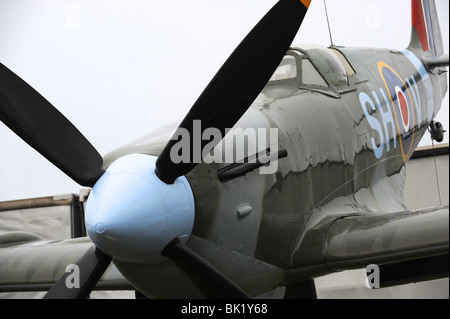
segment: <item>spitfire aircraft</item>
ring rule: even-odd
[[[284,288],[284,298],[315,297],[314,278],[331,273],[375,265],[380,268],[381,287],[448,276],[448,205],[409,211],[403,201],[405,165],[427,129],[440,139],[444,130],[435,119],[447,89],[446,69],[448,58],[444,49],[434,0],[411,0],[412,21],[410,43],[404,50],[292,44],[293,40],[310,6],[311,0],[280,0],[248,34],[220,69],[178,126],[167,125],[102,157],[73,124],[43,97],[5,65],[0,64],[0,119],[26,142],[80,185],[92,188],[86,207],[86,227],[89,237],[50,242],[29,233],[3,234],[0,238],[0,285],[29,284],[51,287],[45,298],[87,298],[111,262],[136,290],[151,298],[259,298]],[[79,287],[66,285],[70,276],[69,265],[79,270]]]

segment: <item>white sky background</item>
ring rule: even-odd
[[[204,0],[98,1],[92,0],[76,1],[54,0],[0,0],[0,61],[25,80],[51,102],[80,130],[102,155],[162,125],[183,117],[229,55],[251,29],[276,2],[275,0]],[[410,37],[410,0],[327,0],[334,45],[403,49],[408,45]],[[25,143],[0,122],[0,201],[78,192],[82,188]],[[330,42],[322,0],[314,0],[294,43],[316,43],[328,46]],[[448,21],[449,1],[437,0],[437,4],[446,53],[448,53]],[[447,93],[438,119],[448,131],[449,105]],[[420,145],[431,145],[428,132]],[[449,141],[447,132],[444,143]]]

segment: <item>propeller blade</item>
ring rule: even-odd
[[[103,167],[103,159],[96,150],[69,120],[68,120],[40,94],[0,62],[0,118],[6,125],[26,142],[80,185],[92,187],[100,176],[104,173]]]
[[[208,128],[218,128],[224,137],[226,128],[232,128],[253,102],[275,71],[291,44],[301,24],[311,0],[281,0],[270,10],[244,39],[231,55],[212,80],[194,104],[178,128],[185,129],[190,133],[192,147],[193,120],[201,120],[201,126],[202,132]],[[171,139],[160,155],[156,164],[156,172],[160,179],[166,183],[172,183],[179,176],[185,175],[197,165],[199,161],[192,160],[188,163],[173,163],[170,157],[171,149],[179,140]],[[201,151],[207,143],[212,146],[208,140],[201,140]],[[196,151],[191,149],[191,154]]]
[[[69,277],[73,273],[66,272],[55,284],[48,292],[43,299],[86,299],[94,288],[100,278],[108,267],[112,259],[93,245],[75,264],[79,270],[79,287],[72,287],[73,284]],[[75,270],[73,275],[76,275]],[[69,280],[70,286],[68,283]]]
[[[249,295],[233,282],[226,277],[214,267],[187,246],[181,242],[176,238],[164,248],[162,254],[172,260],[197,286],[207,298],[222,299],[252,299]]]

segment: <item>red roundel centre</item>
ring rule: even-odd
[[[402,114],[402,119],[405,126],[406,126],[409,124],[409,120],[408,107],[407,101],[402,91],[398,91],[397,93],[399,105],[400,105],[400,109]]]

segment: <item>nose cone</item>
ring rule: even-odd
[[[170,241],[177,237],[186,242],[192,231],[194,220],[194,204],[192,192],[188,182],[184,177],[180,177],[171,185],[163,183],[155,174],[155,167],[156,157],[139,154],[127,156],[119,159],[111,165],[93,188],[88,200],[86,210],[86,225],[89,236],[97,247],[115,259],[131,263],[153,264],[165,259],[160,253]]]

